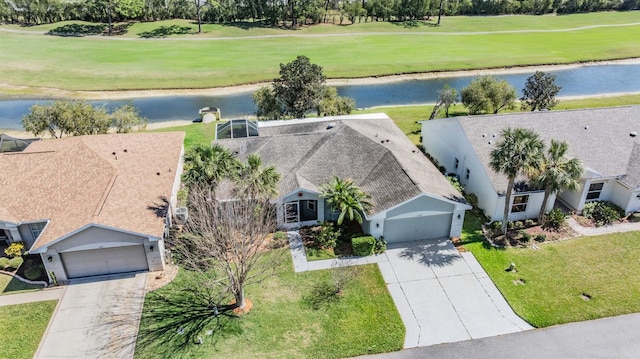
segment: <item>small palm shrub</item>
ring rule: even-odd
[[[325,221],[321,223],[320,228],[321,229],[314,234],[314,241],[318,247],[326,249],[332,249],[336,247],[337,241],[340,237],[341,233],[340,229],[336,228],[332,222]]]
[[[606,201],[596,201],[585,204],[583,211],[583,216],[589,219],[593,220],[596,226],[600,226],[609,225],[615,222],[619,221],[624,214],[624,210],[618,206],[610,202]]]
[[[385,252],[387,248],[387,242],[385,241],[383,236],[380,236],[382,237],[376,239],[374,247],[374,253],[376,254],[380,254]]]
[[[537,234],[534,238],[535,241],[540,242],[544,242],[546,239],[546,235],[544,234]]]
[[[12,242],[10,246],[5,249],[4,252],[7,256],[13,258],[22,256],[24,248],[24,244],[21,242]]]
[[[495,221],[490,224],[491,229],[498,230],[500,230],[502,227],[502,222],[500,221]]]
[[[545,221],[543,225],[545,229],[558,231],[564,227],[566,219],[566,215],[561,209],[553,208],[545,218]]]
[[[522,230],[519,232],[521,236],[521,240],[524,242],[529,242],[532,237],[526,230]]]
[[[531,219],[526,219],[524,222],[525,227],[531,227],[535,225],[535,221]]]

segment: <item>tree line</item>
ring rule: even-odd
[[[441,13],[446,16],[473,15],[535,14],[558,13],[565,14],[611,10],[632,10],[640,8],[640,0],[494,0],[490,1],[470,0],[268,0],[82,0],[75,1],[60,0],[0,0],[0,22],[30,24],[54,23],[59,21],[74,20],[107,23],[126,21],[152,21],[172,19],[187,19],[212,23],[258,22],[268,26],[285,26],[294,28],[302,24],[336,23],[343,24],[372,21],[404,21],[428,19]]]

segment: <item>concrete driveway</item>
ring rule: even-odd
[[[66,287],[34,358],[133,358],[139,321],[142,310],[147,273],[107,276],[88,279],[75,280]]]
[[[481,338],[528,330],[533,328],[516,315],[471,253],[459,253],[449,239],[440,239],[390,244],[386,253],[388,261],[378,261],[381,271],[406,327],[405,348],[423,346]]]

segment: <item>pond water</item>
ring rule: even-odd
[[[220,108],[224,119],[240,118],[254,114],[255,109],[250,92],[219,96],[170,96],[132,99],[128,100],[110,100],[90,101],[95,105],[104,105],[111,108],[132,102],[151,123],[179,120],[192,120],[198,117],[198,110],[203,107],[212,106]],[[410,80],[375,84],[337,86],[340,96],[348,96],[355,99],[357,108],[380,106],[419,104],[436,102],[437,92],[446,84],[461,91],[475,76],[460,76]],[[563,88],[557,96],[581,96],[617,93],[631,93],[640,92],[640,64],[611,64],[607,65],[593,65],[550,71],[556,75],[556,83]],[[0,129],[22,129],[21,119],[33,104],[51,102],[47,100],[35,100],[0,100]],[[532,75],[533,71],[528,73],[506,74],[496,76],[505,79],[518,90],[523,88],[527,77]]]

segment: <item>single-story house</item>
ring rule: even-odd
[[[612,201],[627,212],[640,211],[640,136],[640,106],[621,107],[582,110],[548,111],[450,118],[422,121],[422,139],[425,150],[449,173],[457,175],[466,191],[477,194],[479,206],[491,220],[502,220],[507,182],[506,176],[494,172],[490,167],[490,152],[494,149],[503,129],[520,127],[535,130],[549,147],[551,139],[569,142],[569,158],[580,158],[585,170],[580,180],[581,186],[577,192],[561,191],[556,198],[568,208],[580,212],[587,202],[598,200]],[[513,193],[509,220],[519,220],[538,217],[542,202],[544,191],[528,187],[526,178],[520,178]],[[549,211],[554,205],[555,197],[549,199]]]
[[[61,282],[73,278],[144,270],[157,271],[163,269],[165,264],[163,238],[170,221],[168,217],[175,206],[181,177],[184,133],[179,132],[114,134],[71,137],[33,142],[24,151],[0,154],[0,197],[3,203],[0,207],[0,235],[9,242],[23,242],[31,254],[40,254],[48,274]]]
[[[376,237],[383,237],[389,242],[460,236],[465,210],[470,209],[463,197],[387,116],[383,114],[370,114],[281,121],[257,122],[257,135],[245,136],[241,130],[236,131],[237,135],[226,139],[219,136],[215,142],[230,149],[241,158],[254,153],[260,155],[265,165],[274,165],[281,176],[278,186],[278,225],[283,228],[295,228],[337,218],[321,196],[320,187],[336,176],[343,179],[350,179],[371,197],[372,208],[364,215],[363,230]],[[240,124],[234,122],[233,127],[240,128]],[[249,127],[255,128],[256,123],[250,123]]]

